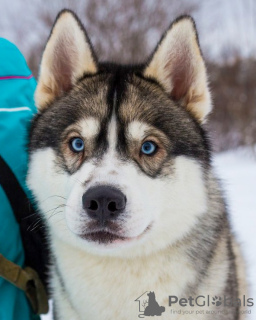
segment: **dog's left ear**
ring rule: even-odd
[[[207,77],[205,65],[201,53],[198,41],[197,33],[193,19],[187,15],[176,20],[167,31],[160,42],[152,56],[144,71],[144,76],[156,80],[164,89],[171,98],[179,102],[199,120],[199,122],[203,122],[206,116],[211,110],[211,98],[207,83]]]
[[[35,101],[37,106],[40,111],[48,107],[56,98],[60,97],[63,93],[68,92],[77,81],[81,77],[85,74],[93,74],[97,72],[97,62],[91,45],[84,28],[74,13],[68,10],[63,10],[59,14],[53,27],[43,55],[40,68],[40,72],[38,84],[35,94]]]

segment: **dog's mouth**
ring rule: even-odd
[[[133,240],[141,238],[151,227],[151,225],[149,225],[140,235],[133,237],[128,237],[119,235],[119,234],[108,229],[104,230],[97,230],[86,233],[80,235],[81,238],[90,242],[92,242],[100,244],[117,244],[127,242],[129,242]]]
[[[98,244],[105,244],[122,241],[128,240],[131,238],[124,237],[108,231],[94,231],[96,232],[92,232],[85,234],[82,235],[82,238],[88,241],[100,243]]]

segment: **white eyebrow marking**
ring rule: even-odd
[[[79,123],[78,123],[82,130],[81,131],[82,135],[86,138],[92,138],[98,134],[100,129],[100,125],[99,120],[93,117],[88,117],[90,118],[80,120]]]
[[[142,140],[145,136],[146,132],[149,128],[150,127],[146,124],[142,122],[136,120],[134,121],[133,121],[128,125],[127,132],[130,137],[135,140]]]

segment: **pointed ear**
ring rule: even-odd
[[[207,77],[205,65],[201,53],[198,41],[197,33],[193,19],[188,16],[183,16],[176,20],[167,31],[160,42],[152,56],[144,71],[144,76],[154,79],[161,84],[164,89],[172,99],[178,101],[202,123],[206,116],[211,110],[211,98],[207,83]]]
[[[82,77],[84,73],[93,74],[97,72],[97,62],[91,45],[84,28],[74,13],[68,10],[63,10],[58,16],[52,30],[44,51],[41,63],[38,84],[35,94],[35,101],[37,106],[40,111],[44,109],[57,98],[61,96],[63,93],[68,92],[81,76]]]

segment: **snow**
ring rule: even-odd
[[[254,304],[256,301],[256,147],[251,149],[245,148],[239,148],[238,150],[234,151],[225,152],[215,156],[214,161],[215,170],[220,178],[221,176],[222,185],[224,188],[229,209],[231,221],[235,232],[240,243],[247,265],[248,281],[250,288],[250,295],[254,300]],[[252,309],[252,314],[250,319],[248,316],[248,320],[255,320],[256,310]]]
[[[242,247],[243,253],[247,263],[248,280],[250,287],[250,295],[254,300],[254,304],[256,301],[256,145],[254,149],[244,148],[240,148],[234,151],[229,151],[215,155],[213,161],[216,174],[221,178],[223,189],[224,189],[229,209],[232,226]],[[248,320],[255,320],[256,310],[252,309],[252,313],[248,318]],[[42,316],[42,320],[52,320],[50,315]]]

